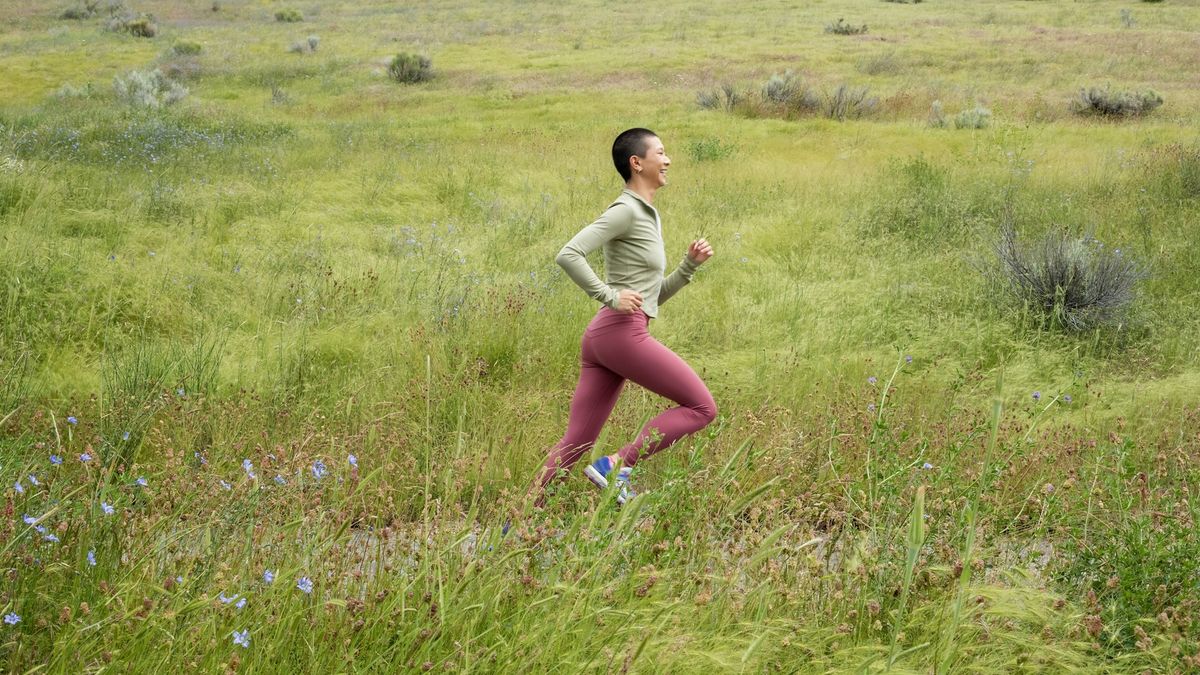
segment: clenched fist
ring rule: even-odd
[[[687,255],[690,260],[697,264],[703,263],[713,255],[713,251],[712,246],[708,243],[706,239],[702,238],[693,241],[688,248]]]

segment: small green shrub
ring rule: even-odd
[[[316,52],[318,48],[320,42],[320,38],[315,35],[311,35],[306,38],[307,45],[310,52]]]
[[[1124,91],[1114,92],[1107,88],[1091,88],[1081,89],[1079,96],[1072,101],[1072,110],[1078,115],[1098,115],[1110,117],[1129,117],[1147,114],[1163,104],[1163,97],[1152,90],[1137,92]]]
[[[696,163],[721,160],[733,156],[736,152],[736,146],[716,138],[706,138],[693,141],[687,145],[688,154]]]
[[[727,112],[732,112],[745,98],[732,83],[726,83],[713,90],[698,92],[696,100],[699,107],[710,110],[721,109]]]
[[[316,51],[319,45],[319,36],[311,35],[304,40],[293,43],[289,49],[290,52],[295,53],[312,53]]]
[[[173,105],[187,96],[189,90],[167,77],[159,68],[148,71],[132,71],[123,76],[118,76],[114,81],[114,90],[118,99],[136,107],[158,108]]]
[[[868,56],[861,59],[857,62],[856,67],[859,72],[869,75],[883,75],[899,73],[903,68],[903,64],[896,54],[894,50]]]
[[[1013,226],[1005,225],[994,247],[996,266],[991,272],[993,282],[1005,291],[1018,307],[1028,311],[1039,320],[1044,328],[1074,332],[1103,328],[1119,328],[1126,322],[1127,314],[1136,296],[1136,285],[1147,276],[1145,269],[1130,256],[1117,249],[1108,252],[1094,237],[1075,238],[1058,229],[1052,230],[1033,246],[1021,246]]]
[[[108,30],[115,32],[126,32],[136,37],[151,38],[157,36],[158,28],[155,18],[152,14],[143,13],[138,15],[123,11],[113,13],[106,25]]]
[[[773,74],[762,88],[762,98],[764,103],[770,106],[782,107],[785,113],[796,112],[812,112],[820,108],[820,99],[804,81],[789,70],[782,74]]]
[[[82,20],[91,18],[99,12],[99,0],[85,0],[83,3],[66,8],[60,15],[60,18],[66,20]]]
[[[992,114],[990,110],[981,106],[977,106],[962,111],[954,118],[954,125],[956,129],[982,129],[989,126]]]
[[[177,41],[173,46],[172,51],[175,55],[188,56],[200,54],[202,50],[202,45],[196,41]]]
[[[839,18],[836,22],[825,25],[825,32],[841,35],[850,35],[865,34],[869,28],[866,24],[858,25],[854,25],[846,23],[843,18]]]
[[[404,53],[399,53],[392,58],[388,66],[388,74],[391,79],[401,83],[415,83],[429,80],[434,76],[431,67],[431,60],[423,55]]]
[[[274,17],[277,22],[286,22],[290,23],[295,22],[302,22],[304,19],[302,12],[294,8],[286,8],[275,11]]]

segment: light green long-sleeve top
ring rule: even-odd
[[[627,187],[601,216],[574,236],[558,253],[556,261],[589,296],[616,310],[620,290],[629,289],[639,292],[643,299],[642,310],[651,318],[657,317],[657,308],[690,281],[698,265],[685,255],[676,269],[665,279],[666,257],[661,231],[661,221],[655,208]],[[606,280],[602,281],[586,261],[586,255],[603,246]]]

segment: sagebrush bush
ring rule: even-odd
[[[878,98],[871,96],[868,87],[857,87],[846,84],[842,84],[826,95],[823,111],[826,117],[840,121],[864,117],[874,113],[878,108]]]
[[[846,23],[842,17],[835,22],[825,25],[825,32],[841,35],[850,35],[865,34],[869,28],[866,24],[856,25]]]
[[[698,92],[696,100],[699,107],[706,109],[722,109],[729,113],[745,99],[732,83],[727,83],[714,90]]]
[[[85,0],[83,3],[71,6],[63,10],[60,16],[61,19],[70,20],[81,20],[90,18],[96,15],[99,11],[99,0]]]
[[[790,69],[782,74],[773,74],[762,87],[762,99],[765,104],[782,107],[785,114],[792,112],[811,112],[820,108],[820,99],[803,79],[795,75]]]
[[[399,53],[392,58],[387,69],[390,78],[401,83],[415,83],[430,80],[433,76],[430,59],[423,55],[404,53]]]
[[[982,129],[989,126],[992,114],[990,110],[981,106],[977,106],[959,112],[954,121],[955,128],[960,129]]]
[[[1145,268],[1119,249],[1106,250],[1102,243],[1090,236],[1074,237],[1059,229],[1052,230],[1031,246],[1022,246],[1012,225],[1005,225],[994,245],[995,266],[991,271],[993,283],[1006,291],[1015,304],[1035,316],[1044,328],[1074,332],[1103,328],[1121,328],[1136,297],[1136,285],[1148,275]]]
[[[202,50],[202,46],[200,43],[192,41],[183,40],[175,43],[172,48],[172,52],[176,55],[187,56],[200,54]]]
[[[944,113],[942,104],[940,100],[934,100],[931,104],[928,116],[928,126],[935,128],[943,128],[947,126],[947,120]]]
[[[1083,115],[1099,115],[1113,117],[1127,117],[1147,114],[1163,104],[1163,97],[1152,90],[1139,92],[1123,91],[1115,92],[1106,87],[1104,89],[1092,87],[1081,89],[1079,94],[1072,102],[1072,109],[1075,113]]]
[[[189,90],[168,77],[159,69],[145,71],[132,71],[123,76],[116,77],[114,81],[114,90],[118,99],[131,105],[139,107],[158,108],[172,105],[186,97]]]
[[[276,11],[274,15],[276,21],[281,22],[302,22],[304,19],[302,12],[294,8],[284,8]]]

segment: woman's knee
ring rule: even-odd
[[[714,400],[711,395],[708,395],[698,403],[690,407],[703,419],[703,426],[706,426],[716,418],[717,414],[717,407]]]

